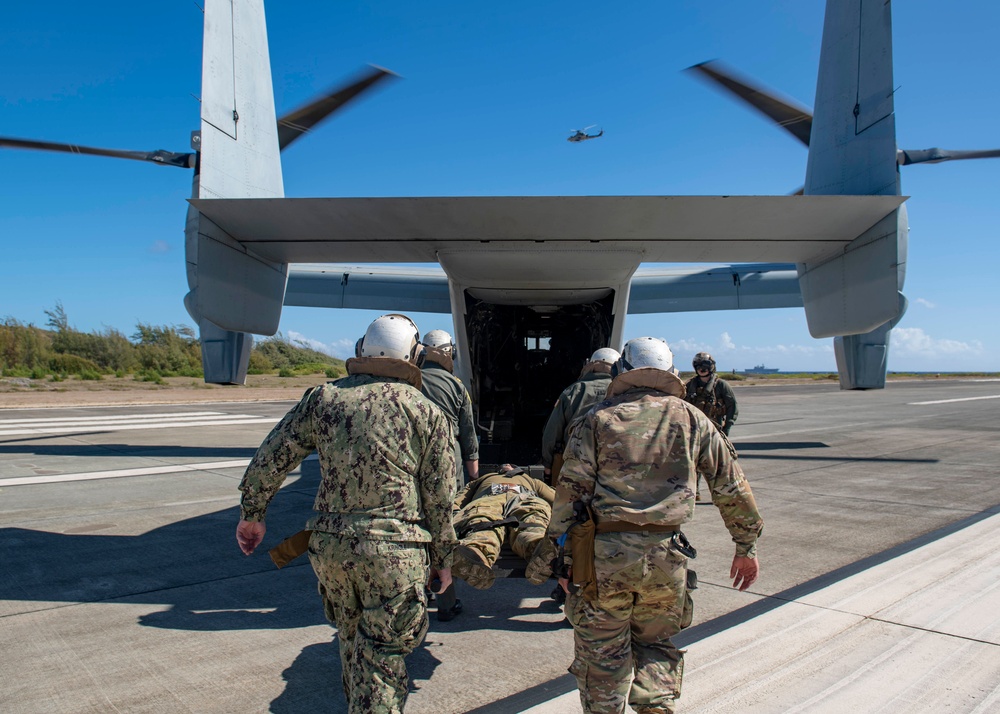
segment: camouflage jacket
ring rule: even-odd
[[[455,500],[454,505],[455,510],[463,508],[474,500],[486,496],[493,495],[494,486],[514,485],[526,490],[533,492],[550,504],[553,503],[555,493],[551,486],[518,470],[513,472],[488,473],[469,483],[460,491]]]
[[[250,521],[263,521],[268,504],[286,477],[314,449],[318,454],[322,479],[314,503],[315,514],[307,528],[377,540],[428,542],[432,567],[449,567],[456,538],[451,521],[455,466],[451,427],[442,411],[419,392],[420,371],[404,361],[381,358],[348,359],[349,376],[308,390],[298,404],[277,424],[258,449],[241,480],[241,518]]]
[[[547,468],[551,468],[553,457],[558,453],[563,453],[560,444],[565,446],[569,436],[568,432],[571,423],[594,405],[604,399],[607,390],[611,382],[611,375],[591,372],[583,376],[564,390],[560,395],[554,406],[543,431],[541,463]]]
[[[719,378],[714,372],[707,383],[703,383],[697,375],[687,382],[685,386],[685,399],[701,410],[719,428],[728,435],[738,416],[738,407],[734,392],[725,380]]]
[[[571,434],[558,484],[548,534],[558,538],[574,522],[574,501],[590,502],[599,522],[613,520],[640,524],[679,525],[693,516],[698,474],[703,475],[711,489],[712,499],[736,545],[736,555],[755,557],[755,544],[763,525],[752,493],[730,444],[699,410],[683,400],[683,383],[671,373],[647,368],[628,371],[614,378],[606,399],[585,415]]]
[[[479,460],[479,443],[475,428],[471,397],[460,380],[444,367],[433,361],[426,361],[422,368],[422,381],[421,392],[444,411],[450,421],[460,448],[462,461]]]

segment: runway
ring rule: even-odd
[[[1000,711],[1000,513],[997,380],[928,380],[890,383],[886,390],[842,393],[833,384],[737,388],[741,418],[732,436],[766,522],[760,549],[762,577],[748,593],[733,592],[727,578],[733,548],[713,506],[701,505],[686,532],[699,549],[694,625],[678,638],[688,651],[681,712]],[[263,553],[245,559],[235,546],[239,478],[256,445],[292,403],[256,403],[0,411],[0,710],[7,712],[346,712],[334,629],[325,623],[311,570],[304,558],[277,572]],[[407,661],[413,684],[407,712],[580,712],[574,681],[566,672],[572,658],[572,634],[544,588],[506,579],[485,593],[459,586],[466,612],[447,624],[432,619],[426,642]],[[315,460],[292,475],[268,511],[266,548],[302,527],[319,479]]]

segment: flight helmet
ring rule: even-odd
[[[454,359],[456,350],[452,337],[448,332],[438,329],[427,332],[423,337],[422,342],[425,346],[437,348],[445,352]]]
[[[615,373],[619,374],[633,369],[646,368],[653,368],[665,371],[671,371],[673,367],[673,354],[666,342],[662,339],[650,337],[640,337],[628,341],[624,346],[620,357],[616,363]]]
[[[419,330],[413,321],[405,315],[397,314],[386,314],[373,321],[356,347],[356,354],[360,357],[375,357],[400,359],[410,362],[415,361],[419,339]]]
[[[619,352],[611,348],[605,348],[597,349],[591,356],[589,360],[591,362],[601,362],[611,366],[615,364],[621,356]]]
[[[699,366],[708,366],[710,374],[715,372],[716,368],[716,364],[711,354],[704,352],[697,353],[693,359],[692,364],[696,372]]]

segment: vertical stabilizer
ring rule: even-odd
[[[193,195],[199,198],[283,198],[282,177],[263,0],[205,0],[201,127],[194,139],[200,155]],[[252,340],[249,333],[271,335],[278,330],[287,276],[287,265],[264,260],[242,245],[239,236],[228,235],[192,207],[189,212],[186,230],[186,254],[190,292],[184,302],[200,326],[206,382],[244,383]]]
[[[202,79],[201,156],[200,198],[276,198],[284,195],[263,0],[207,0],[205,8]]]
[[[808,195],[899,195],[894,115],[891,25],[891,4],[885,0],[828,0],[827,4],[804,193]]]
[[[891,4],[888,0],[827,0],[827,4],[804,194],[809,195],[900,195],[897,160],[893,99]],[[906,304],[901,293],[904,279],[908,228],[906,212],[902,206],[853,240],[842,254],[819,264],[798,265],[799,280],[810,333],[815,337],[839,336],[836,351],[841,384],[845,388],[875,388],[884,386],[889,329],[901,316]]]

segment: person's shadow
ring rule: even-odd
[[[348,711],[348,705],[342,686],[342,670],[338,640],[307,646],[289,667],[281,673],[287,684],[283,692],[270,703],[270,711],[274,714],[298,714],[316,711],[339,713]],[[434,671],[441,661],[431,652],[441,644],[432,641],[428,632],[428,638],[406,658],[410,694],[420,689],[421,684],[431,679]]]

